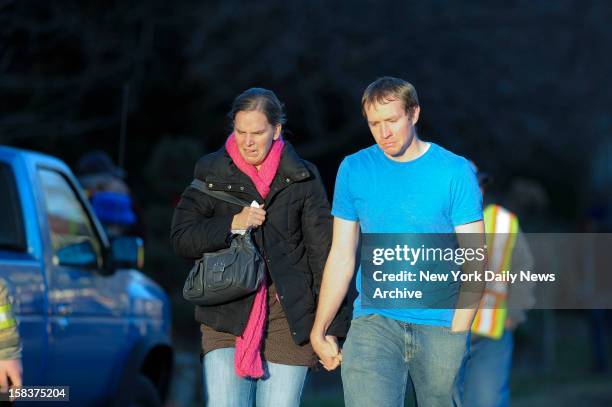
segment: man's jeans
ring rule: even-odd
[[[205,403],[206,407],[243,407],[252,406],[255,400],[257,407],[276,407],[280,406],[295,407],[299,406],[304,383],[308,369],[306,366],[294,366],[265,362],[265,373],[264,378],[258,380],[242,378],[236,375],[234,368],[234,348],[222,348],[210,352],[205,355],[203,360]]]
[[[410,374],[414,387],[418,405],[425,407],[445,407],[461,405],[460,400],[453,400],[453,388],[469,342],[469,331],[456,333],[445,327],[404,323],[378,315],[372,314],[353,320],[343,348],[342,377],[346,406],[383,406],[388,407],[403,406],[407,380]]]
[[[513,334],[506,330],[502,337],[498,340],[480,337],[472,341],[467,361],[462,370],[463,384],[463,389],[458,384],[457,389],[460,397],[463,390],[462,400],[465,407],[508,407],[510,399],[510,391],[509,386],[513,347]]]

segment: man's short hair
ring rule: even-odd
[[[368,85],[363,94],[361,103],[363,116],[367,118],[366,112],[366,108],[374,104],[382,104],[390,102],[394,100],[403,100],[406,112],[409,112],[419,105],[417,93],[415,87],[408,82],[394,77],[386,76],[377,79],[369,85]]]

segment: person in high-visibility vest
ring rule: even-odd
[[[526,309],[533,307],[533,285],[523,283],[519,284],[510,284],[502,282],[487,282],[481,302],[481,306],[474,319],[472,327],[472,338],[469,355],[462,371],[463,387],[456,390],[461,394],[465,407],[499,407],[508,406],[510,401],[509,381],[514,343],[513,332],[518,325],[525,320]],[[530,270],[533,265],[533,258],[524,235],[521,231],[517,215],[497,204],[487,204],[483,212],[487,239],[489,270],[499,273],[509,270]],[[490,183],[490,177],[474,166],[484,198],[486,185]],[[513,306],[507,306],[510,300]]]
[[[10,301],[5,281],[0,277],[0,392],[4,393],[8,392],[9,387],[21,387],[22,381],[21,343],[17,327],[17,322],[14,317],[12,310],[12,305]]]

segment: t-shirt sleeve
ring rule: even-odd
[[[341,163],[337,174],[334,192],[333,202],[331,214],[335,217],[341,218],[345,220],[354,221],[358,221],[358,215],[355,206],[355,202],[350,190],[350,173],[349,164],[346,158]]]
[[[464,159],[458,169],[454,177],[451,186],[451,206],[450,215],[453,226],[457,226],[469,223],[483,219],[482,204],[482,196],[475,172],[470,165],[468,161]]]

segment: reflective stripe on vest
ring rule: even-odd
[[[7,304],[0,306],[0,329],[4,329],[9,328],[16,325],[16,322],[12,314],[12,308],[10,304]]]
[[[510,270],[512,257],[518,230],[518,220],[514,214],[498,205],[488,205],[483,212],[487,244],[489,269],[498,274]],[[472,332],[498,340],[503,334],[507,311],[506,307],[508,282],[486,282],[480,308],[477,312],[472,327]]]

